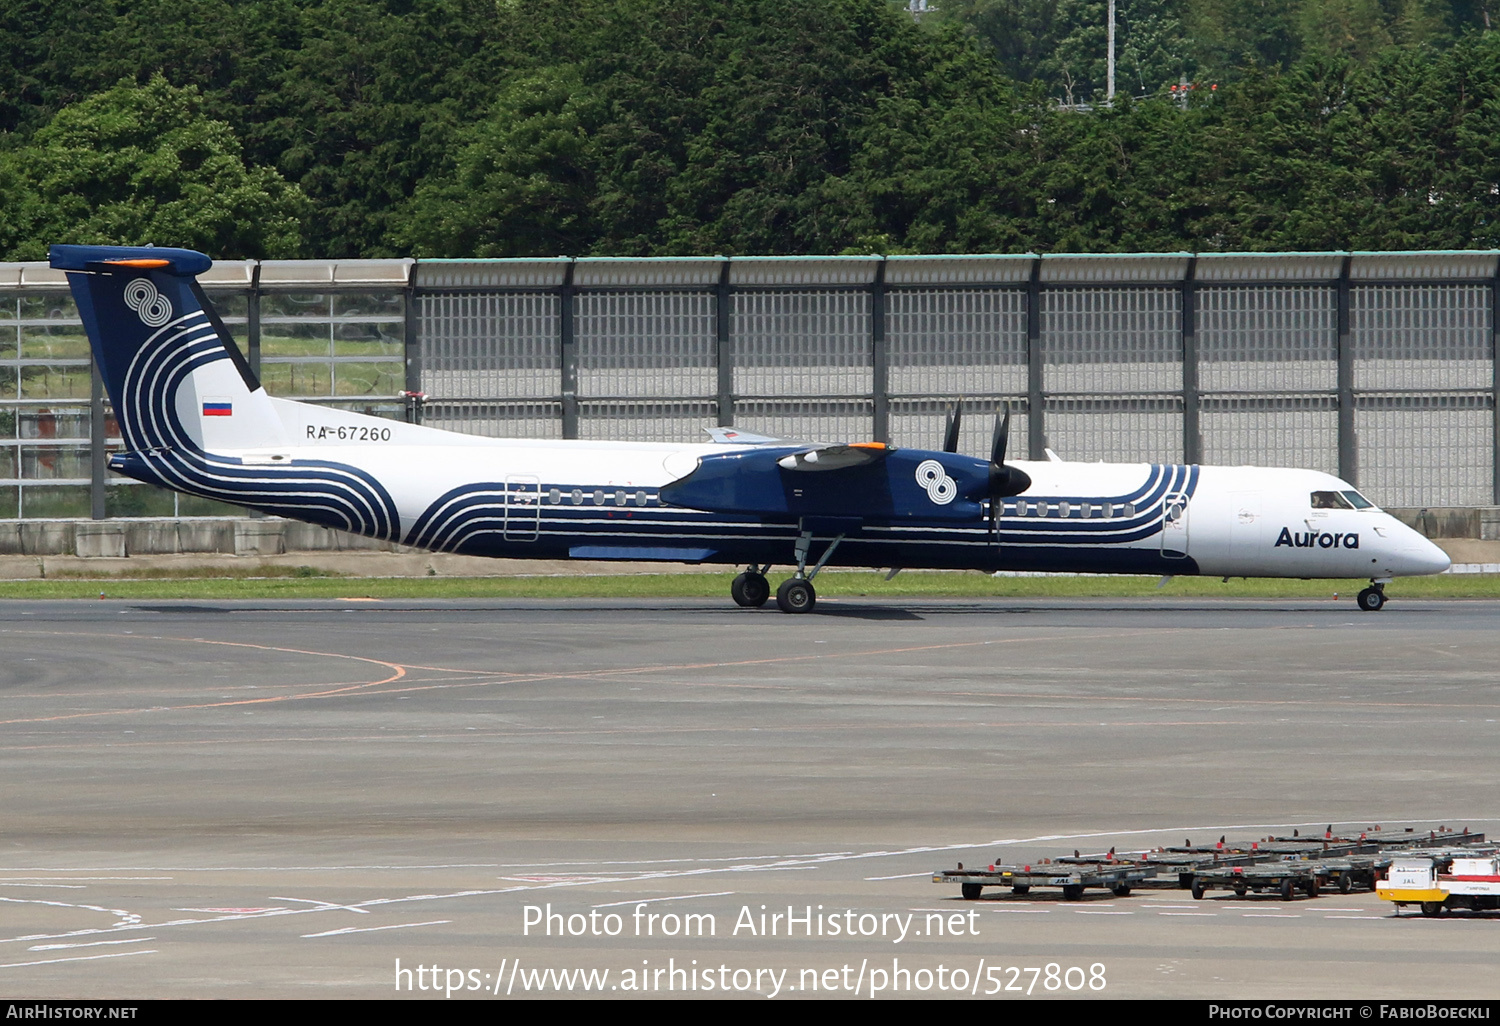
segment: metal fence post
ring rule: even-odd
[[[876,267],[871,289],[872,390],[873,406],[873,441],[889,442],[889,408],[888,357],[886,341],[886,297],[884,280],[886,264],[883,257]]]
[[[577,439],[579,435],[579,408],[577,392],[578,364],[574,319],[574,262],[570,259],[565,269],[563,282],[559,290],[560,306],[559,315],[560,333],[562,432],[564,439]]]
[[[715,290],[715,312],[716,342],[715,355],[717,375],[717,422],[719,426],[734,426],[734,407],[733,384],[734,358],[731,333],[732,294],[730,282],[730,259],[721,257],[720,275]]]
[[[247,363],[258,382],[261,378],[262,338],[261,315],[261,290],[259,284],[261,265],[258,260],[253,267],[250,287],[247,297]]]
[[[247,325],[246,356],[247,362],[256,380],[264,386],[262,378],[262,336],[261,309],[262,291],[260,286],[261,262],[257,260],[252,270],[250,288],[247,298]],[[262,519],[267,515],[259,509],[248,510],[248,515],[254,519]],[[180,501],[180,497],[174,496],[174,508]]]
[[[403,339],[405,362],[404,389],[410,393],[418,393],[422,391],[421,386],[422,358],[417,300],[414,283],[409,282],[403,292]]]
[[[106,518],[106,425],[104,405],[104,390],[102,376],[91,345],[90,350],[91,384],[90,405],[90,471],[91,520],[102,520]]]
[[[1342,260],[1340,275],[1337,282],[1337,351],[1338,459],[1340,477],[1358,488],[1358,456],[1355,429],[1354,360],[1352,340],[1350,301],[1350,272],[1352,256],[1346,254]]]
[[[1041,339],[1041,258],[1037,256],[1032,265],[1027,294],[1027,376],[1028,398],[1028,457],[1032,460],[1044,460],[1046,449],[1043,383],[1043,359]]]
[[[1188,260],[1181,292],[1182,339],[1183,459],[1185,464],[1197,464],[1202,462],[1202,440],[1200,424],[1200,401],[1198,367],[1198,351],[1196,335],[1196,256]]]
[[[1492,501],[1500,506],[1500,261],[1497,261],[1496,270],[1491,282],[1492,289],[1490,354],[1492,366],[1491,383],[1492,438]]]

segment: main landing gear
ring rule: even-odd
[[[734,578],[731,584],[731,595],[738,606],[745,607],[759,607],[764,605],[770,596],[770,586],[763,573],[770,567],[760,568],[753,564],[747,570]]]
[[[1359,592],[1357,596],[1357,603],[1360,609],[1366,611],[1378,611],[1382,609],[1387,601],[1384,592],[1385,581],[1372,581],[1371,586]]]
[[[817,563],[809,571],[807,564],[812,538],[811,532],[803,530],[799,535],[795,544],[797,567],[795,574],[780,585],[776,592],[776,603],[784,613],[803,613],[811,611],[816,603],[816,593],[812,580],[825,565],[845,536],[841,533],[831,541]],[[765,574],[771,567],[752,564],[732,580],[730,591],[735,602],[741,607],[760,607],[769,600],[770,588]]]

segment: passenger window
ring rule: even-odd
[[[1350,509],[1354,508],[1350,501],[1336,491],[1313,491],[1310,498],[1312,509]]]
[[[574,505],[579,505],[583,503],[583,493],[581,489],[576,488],[572,490],[571,496],[571,500]]]
[[[1066,518],[1071,516],[1071,503],[1064,501],[1058,505],[1059,516]]]

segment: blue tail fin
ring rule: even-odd
[[[276,445],[285,440],[281,425],[253,373],[194,277],[211,267],[211,260],[199,252],[167,248],[57,245],[51,248],[51,266],[65,270],[128,448],[132,451],[166,447],[218,451]]]
[[[200,252],[168,248],[59,245],[51,248],[51,266],[65,271],[118,420],[127,451],[111,456],[110,468],[141,481],[379,537],[399,535],[399,518],[388,492],[366,470],[329,461],[291,457],[285,424],[195,280],[213,262]],[[276,466],[255,453],[274,448]]]

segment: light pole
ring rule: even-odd
[[[1116,26],[1116,0],[1108,0],[1108,45],[1107,68],[1107,101],[1112,103],[1115,93],[1115,48]]]

